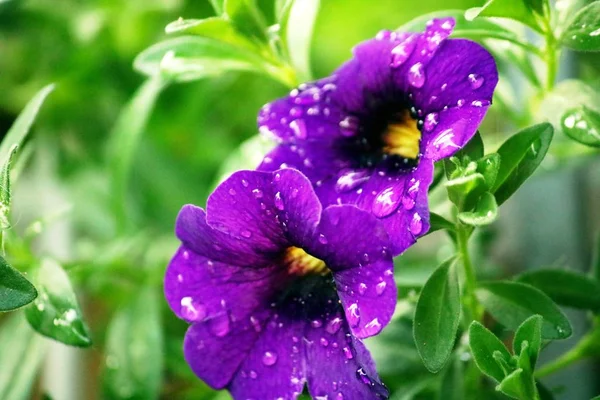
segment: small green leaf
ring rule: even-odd
[[[466,19],[472,20],[480,16],[506,18],[518,21],[541,33],[542,30],[532,10],[527,5],[526,0],[489,0],[484,6],[468,10],[465,14]]]
[[[312,76],[310,65],[310,51],[314,25],[317,17],[320,5],[320,0],[303,0],[301,1],[294,1],[289,12],[289,16],[287,22],[287,32],[285,40],[287,43],[287,50],[291,62],[298,74],[298,80],[303,82],[311,80]]]
[[[108,328],[107,337],[105,366],[102,378],[103,392],[106,398],[115,399],[141,399],[147,400],[157,399],[160,392],[162,378],[163,342],[160,320],[160,313],[159,300],[154,288],[144,287],[139,293],[134,293],[129,303],[115,314]]]
[[[501,341],[490,331],[477,321],[473,321],[469,328],[469,344],[473,358],[478,368],[486,375],[500,382],[504,379],[506,373],[494,357],[494,353],[498,352],[501,358],[507,362],[511,359],[511,355]]]
[[[486,191],[480,198],[473,211],[465,212],[461,212],[457,215],[460,221],[466,224],[474,226],[481,226],[491,224],[497,217],[497,211],[498,207],[494,196],[490,193]]]
[[[518,276],[517,280],[535,287],[542,291],[558,304],[570,307],[595,311],[600,311],[600,283],[594,280],[589,277],[574,271],[555,269],[539,269],[526,272]]]
[[[455,231],[457,227],[453,223],[442,216],[434,212],[430,212],[430,229],[427,234],[434,232],[438,230],[444,230]]]
[[[6,134],[0,145],[0,165],[6,165],[7,162],[13,150],[14,145],[20,145],[28,133],[32,124],[44,101],[48,94],[52,92],[54,88],[54,84],[50,84],[39,91],[29,102]]]
[[[538,289],[522,283],[506,281],[482,283],[476,291],[477,298],[491,315],[498,321],[511,330],[515,330],[528,318],[533,315],[538,314],[543,317],[542,334],[543,339],[565,339],[571,335],[572,329],[568,319],[550,298]]]
[[[527,341],[527,355],[530,361],[531,369],[535,367],[542,344],[541,333],[543,318],[539,315],[534,315],[523,322],[517,329],[513,342],[513,352],[518,355],[521,355],[521,351],[523,347],[523,343]]]
[[[0,311],[10,311],[23,306],[31,302],[36,298],[38,294],[35,287],[20,273],[15,269],[10,266],[2,256],[0,256]]]
[[[562,116],[561,123],[562,130],[565,134],[574,140],[585,145],[593,147],[600,147],[600,114],[584,105],[569,110]]]
[[[544,158],[550,145],[553,135],[553,129],[551,125],[547,123],[537,124],[521,131],[511,137],[501,145],[497,152],[501,156],[501,161],[493,191],[495,195],[498,205],[500,205],[510,197],[538,167]]]
[[[3,373],[0,373],[0,399],[13,400],[24,400],[31,399],[32,387],[38,375],[38,371],[46,354],[47,342],[30,328],[22,314],[18,312],[4,320],[0,328],[0,363]]]
[[[16,143],[12,149],[8,160],[0,172],[0,229],[5,230],[10,228],[10,222],[11,200],[12,196],[11,187],[11,172],[14,158],[17,152],[18,146]]]
[[[165,29],[167,34],[179,33],[183,33],[200,36],[217,40],[238,47],[253,51],[258,51],[259,47],[254,43],[238,32],[233,26],[230,21],[220,17],[213,17],[204,19],[179,19],[167,25]]]
[[[454,267],[456,259],[452,258],[443,263],[438,267],[427,281],[421,292],[416,306],[413,327],[413,333],[417,349],[427,369],[434,373],[440,371],[448,360],[455,342],[460,316],[460,297],[457,274]]]
[[[484,156],[484,145],[479,131],[478,130],[471,140],[452,157],[460,162],[458,165],[450,159],[444,159],[444,168],[446,173],[446,177],[450,180],[454,176],[459,165],[468,163],[470,161],[476,161],[480,159]]]
[[[210,0],[211,5],[212,5],[214,10],[217,15],[220,15],[224,13],[224,6],[225,0]]]
[[[445,183],[450,200],[457,206],[460,211],[469,210],[475,205],[478,198],[486,191],[487,187],[483,175],[479,173],[473,173],[463,176],[450,180]]]
[[[244,35],[258,40],[263,42],[267,42],[266,28],[267,28],[264,18],[257,6],[255,0],[225,0],[224,7],[224,12],[238,31]]]
[[[82,317],[82,313],[68,276],[58,263],[49,259],[44,259],[35,274],[35,281],[40,294],[34,302],[24,310],[29,324],[39,333],[68,345],[83,347],[87,347],[92,344],[87,328]]]
[[[529,400],[534,398],[527,390],[523,382],[525,378],[523,370],[520,368],[514,371],[500,382],[500,384],[496,386],[496,390],[505,394],[510,397],[517,399],[524,400]]]
[[[477,171],[483,175],[486,185],[489,189],[493,188],[496,181],[497,176],[501,161],[500,155],[496,153],[492,153],[485,156],[477,161]]]
[[[562,35],[561,40],[562,44],[575,50],[584,51],[600,51],[600,1],[595,1],[580,10],[574,17]]]

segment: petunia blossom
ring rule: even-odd
[[[259,131],[279,141],[278,146],[266,156],[258,169],[268,171],[286,167],[293,167],[303,172],[311,181],[324,206],[334,204],[355,204],[382,220],[390,236],[393,255],[400,254],[429,229],[428,190],[432,180],[434,162],[452,155],[469,141],[476,131],[490,105],[498,77],[494,59],[481,45],[468,40],[448,38],[456,24],[452,18],[430,20],[423,33],[382,31],[374,39],[363,42],[353,49],[354,57],[324,79],[301,85],[287,96],[264,106],[258,116]]]
[[[191,324],[184,341],[185,358],[195,374],[213,388],[227,388],[235,399],[273,400],[297,398],[306,384],[311,395],[317,399],[386,399],[389,393],[378,377],[373,360],[360,339],[377,334],[390,320],[395,308],[397,293],[393,278],[393,265],[387,232],[378,219],[353,205],[331,206],[323,210],[308,178],[292,168],[272,172],[239,171],[220,185],[208,199],[206,211],[193,205],[184,206],[176,221],[176,234],[182,243],[167,269],[165,280],[165,296],[174,314]]]

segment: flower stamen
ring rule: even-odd
[[[404,111],[403,113],[399,114],[400,118],[397,118],[388,124],[384,132],[382,137],[384,144],[383,151],[387,154],[400,156],[404,158],[416,160],[419,154],[421,134],[417,124],[417,120],[411,118],[408,111]]]
[[[287,268],[288,272],[292,275],[302,276],[311,274],[312,275],[327,275],[330,271],[323,260],[317,258],[309,254],[301,248],[292,246],[286,249],[283,256],[283,263]]]

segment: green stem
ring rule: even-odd
[[[477,284],[475,272],[471,261],[468,249],[468,242],[470,235],[470,228],[458,223],[457,232],[458,251],[462,261],[465,277],[465,285],[466,301],[469,314],[470,314],[468,324],[473,320],[479,320],[480,318],[477,305],[477,300],[475,296],[475,291]]]
[[[535,371],[535,377],[538,378],[544,377],[554,373],[584,359],[590,357],[600,354],[600,330],[597,325],[596,328],[581,338],[579,342],[571,349],[559,357]]]
[[[557,40],[553,32],[549,17],[548,19],[546,17],[544,27],[546,43],[545,49],[544,51],[547,68],[546,87],[547,91],[551,91],[554,87],[556,79],[558,63],[558,55]]]

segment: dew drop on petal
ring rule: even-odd
[[[378,320],[378,318],[374,318],[374,319],[367,323],[364,327],[364,331],[370,336],[371,336],[375,335],[381,331],[382,327],[381,323]]]
[[[303,112],[302,108],[298,107],[292,107],[289,112],[290,117],[294,118],[298,118],[302,116]]]
[[[281,192],[277,192],[275,195],[274,200],[275,207],[279,210],[284,210],[284,205],[283,200],[281,194]]]
[[[336,191],[340,193],[349,191],[354,189],[361,184],[367,181],[370,177],[368,172],[364,170],[349,170],[349,171],[342,173],[337,180],[335,187]]]
[[[181,314],[183,318],[189,321],[198,321],[204,319],[206,316],[206,307],[202,304],[193,300],[193,298],[189,296],[181,298],[180,302],[181,306]]]
[[[312,321],[311,322],[311,326],[314,328],[318,328],[322,326],[322,324],[321,320],[316,319]]]
[[[398,187],[393,186],[382,190],[376,196],[372,206],[372,213],[376,216],[380,218],[386,217],[394,212],[399,206],[402,194]]]
[[[342,393],[340,392],[336,394],[335,400],[344,400],[344,397]]]
[[[263,197],[263,193],[262,190],[261,190],[257,188],[257,189],[252,190],[252,192],[255,198],[259,199]]]
[[[227,335],[230,331],[230,321],[229,317],[227,313],[222,314],[217,316],[209,320],[209,328],[212,334],[218,337],[223,337]]]
[[[229,192],[229,194],[233,196],[237,194],[236,193],[235,189],[231,188],[230,188],[228,192]]]
[[[297,119],[290,122],[289,126],[292,130],[295,136],[301,139],[305,139],[307,136],[307,130],[306,125],[303,119]]]
[[[422,62],[417,62],[410,68],[407,74],[408,78],[408,81],[410,85],[416,88],[421,88],[425,83],[426,78],[424,68]]]
[[[409,224],[409,229],[412,234],[417,235],[421,233],[422,227],[422,220],[419,214],[415,213],[410,223]]]
[[[476,74],[468,74],[468,79],[470,83],[472,89],[476,89],[480,88],[483,84],[484,83],[484,79],[483,77]]]
[[[393,48],[391,52],[392,60],[390,66],[393,68],[398,68],[408,60],[414,50],[416,43],[414,36],[410,36],[404,40],[404,41]]]
[[[359,122],[360,122],[358,118],[353,116],[347,116],[339,122],[340,132],[343,136],[350,137],[354,136],[357,132],[359,126]]]
[[[275,352],[267,351],[263,354],[262,360],[263,364],[267,366],[270,366],[274,365],[277,361],[277,355]]]
[[[384,280],[376,285],[376,291],[377,295],[382,295],[385,291],[387,284]]]
[[[339,330],[343,322],[342,318],[338,317],[335,317],[328,322],[325,329],[328,333],[333,334],[337,333]]]
[[[250,370],[252,371],[249,371],[249,374],[250,378],[255,379],[257,378],[257,374],[254,370]]]
[[[250,316],[250,321],[254,329],[257,333],[261,331],[262,330],[260,322],[256,317],[252,316]]]
[[[244,187],[248,187],[249,184],[247,180],[243,179],[242,178],[241,182]]]
[[[328,243],[327,239],[324,234],[319,234],[318,241],[322,244],[326,244]]]
[[[248,230],[243,230],[240,232],[241,236],[242,236],[246,238],[250,238],[252,236],[252,232]]]
[[[325,338],[323,336],[320,340],[320,344],[324,347],[327,347],[329,344],[328,340]]]
[[[364,295],[367,289],[367,285],[364,283],[360,283],[358,286],[358,291],[360,295]]]
[[[353,358],[353,354],[351,349],[348,347],[344,347],[342,350],[342,351],[344,355],[347,359],[351,359]]]
[[[426,116],[424,121],[423,128],[426,132],[430,132],[433,131],[438,124],[439,122],[439,117],[438,113],[431,113]]]
[[[358,305],[357,303],[354,303],[347,307],[347,318],[349,323],[352,327],[356,327],[360,321],[360,316],[359,312]]]

